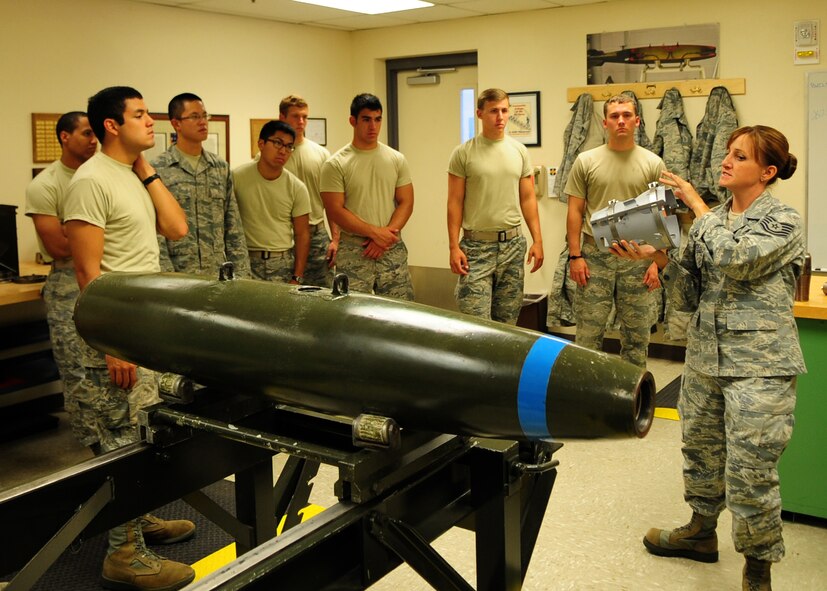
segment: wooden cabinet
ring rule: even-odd
[[[0,428],[0,439],[5,440],[56,424],[57,419],[46,414],[62,406],[62,385],[57,367],[53,359],[44,303],[40,295],[43,282],[34,284],[0,283]],[[21,266],[21,274],[48,273],[48,266],[30,264]]]

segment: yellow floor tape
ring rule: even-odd
[[[677,410],[673,408],[656,408],[654,414],[655,418],[660,418],[678,421],[679,417]]]
[[[233,543],[218,550],[193,564],[192,566],[196,574],[194,580],[198,580],[215,571],[236,559],[236,545]],[[322,512],[325,508],[317,505],[312,504],[299,511],[303,522]],[[283,516],[277,528],[277,535],[281,535],[285,519]]]

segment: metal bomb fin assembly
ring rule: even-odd
[[[680,245],[680,224],[675,214],[678,204],[671,189],[655,182],[649,184],[649,189],[632,199],[624,201],[611,200],[607,207],[593,213],[590,219],[596,245],[602,251],[608,251],[613,244],[621,240],[634,241],[640,244],[649,244],[658,249],[675,248]]]

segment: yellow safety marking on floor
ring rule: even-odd
[[[656,408],[654,414],[655,418],[660,418],[677,421],[680,420],[677,410],[672,408]]]
[[[196,581],[215,571],[236,559],[236,544],[232,543],[209,555],[193,564],[192,567],[195,571],[195,579]]]
[[[237,558],[236,551],[236,544],[232,543],[216,551],[191,565],[195,571],[195,581],[200,579],[228,564]],[[324,511],[324,507],[312,504],[300,510],[299,513],[303,522]],[[286,518],[287,517],[283,516],[277,528],[277,535],[281,535]]]

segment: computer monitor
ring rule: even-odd
[[[20,273],[17,236],[16,221],[16,212],[17,206],[7,205],[0,204],[0,281],[7,281],[19,277]]]

